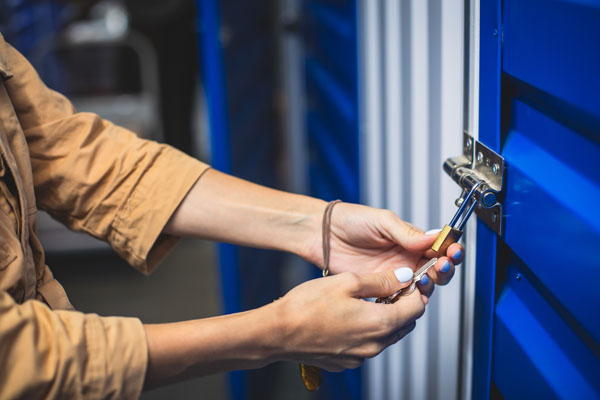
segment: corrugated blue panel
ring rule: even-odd
[[[307,101],[308,108],[307,121],[308,140],[310,152],[310,185],[312,194],[329,200],[336,198],[351,202],[359,202],[359,175],[357,73],[356,4],[352,1],[308,1],[305,6],[307,58],[306,65]]]
[[[53,0],[9,0],[2,3],[2,10],[0,10],[0,28],[5,39],[26,56],[30,56],[35,48],[39,43],[55,34],[59,29],[64,21],[64,14],[67,7],[60,2]]]
[[[600,397],[600,381],[597,376],[600,369],[600,360],[574,331],[570,325],[540,292],[528,278],[527,268],[518,262],[511,262],[508,267],[506,280],[496,308],[496,321],[494,333],[494,381],[506,398],[535,398],[592,399]]]
[[[349,202],[359,202],[359,157],[357,72],[357,29],[356,4],[355,0],[319,1],[314,0],[304,2],[305,27],[304,31],[307,56],[305,64],[307,105],[306,126],[309,148],[309,176],[310,194],[327,200],[340,199]],[[361,369],[336,373],[324,373],[322,386],[316,394],[323,399],[360,399],[362,395],[362,384]]]
[[[357,172],[351,158],[345,150],[350,146],[340,146],[334,139],[332,134],[321,123],[317,117],[309,114],[307,118],[307,129],[312,143],[314,147],[311,157],[313,162],[324,167],[322,172],[324,176],[328,176],[331,185],[336,188],[336,192],[343,198],[357,198],[359,189],[357,180],[356,182]]]
[[[564,111],[559,113],[568,118],[577,117],[583,114],[587,114],[594,119],[597,127],[599,122],[600,92],[600,79],[597,79],[599,69],[598,60],[600,49],[600,1],[564,0],[527,0],[507,0],[504,6],[504,32],[503,71],[523,82],[544,92],[544,103],[554,103]],[[595,130],[596,140],[600,140],[600,131]]]
[[[211,134],[212,163],[215,168],[253,182],[272,187],[277,187],[276,168],[279,153],[279,137],[277,115],[275,108],[276,70],[276,44],[272,29],[271,1],[215,0],[197,0],[201,43],[203,80],[207,101]],[[225,313],[230,313],[259,307],[281,296],[280,271],[276,266],[282,262],[278,252],[221,244],[219,248],[219,266],[221,274],[222,293]],[[276,385],[271,384],[278,367],[273,365],[262,369],[250,371],[235,371],[230,374],[231,397],[235,399],[272,398]]]
[[[56,0],[10,0],[2,3],[0,10],[0,30],[6,41],[22,53],[32,63],[36,62],[35,57],[43,49],[43,45],[54,38],[68,18],[70,7]],[[44,81],[49,87],[66,93],[67,87],[64,69],[55,54],[51,53],[45,59],[43,65],[34,65],[39,72],[43,72]]]
[[[600,146],[588,140],[517,100],[510,107],[513,117],[504,150],[510,168],[507,173],[507,188],[505,205],[506,217],[506,228],[505,241],[519,256],[544,285],[550,290],[584,328],[600,343],[600,320],[588,317],[597,312],[600,302],[597,287],[600,277],[597,254],[600,241],[600,209],[597,204],[600,197],[600,178],[597,166],[600,159]],[[565,285],[564,272],[571,265],[577,268],[577,273],[581,278],[577,285]],[[539,257],[546,253],[548,257]]]
[[[504,206],[504,233],[496,255],[485,246],[494,241],[490,239],[478,243],[477,302],[495,301],[493,317],[481,312],[485,323],[479,325],[479,343],[492,342],[492,350],[486,355],[483,345],[476,354],[475,365],[486,365],[485,359],[492,359],[491,377],[496,388],[506,398],[600,398],[600,320],[596,318],[600,295],[596,287],[600,279],[600,263],[596,260],[600,238],[600,168],[600,43],[600,3],[588,1],[503,0],[495,3],[501,8],[503,27],[496,36],[502,43],[500,56],[490,37],[491,5],[482,3],[481,28],[482,81],[481,116],[491,131],[500,127],[501,141],[480,127],[481,140],[495,148],[500,144],[506,163]],[[482,377],[475,369],[474,395],[478,398],[488,397],[490,368]],[[502,77],[495,85],[485,80],[485,68],[493,69],[494,61]],[[494,110],[500,110],[500,121],[494,125]],[[484,329],[490,319],[493,323],[493,334]],[[499,95],[502,101],[497,106],[489,102]]]

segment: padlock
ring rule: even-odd
[[[461,237],[463,232],[460,230],[452,227],[448,225],[445,225],[434,243],[431,248],[435,252],[438,257],[444,256],[447,250],[450,245],[459,241]]]
[[[450,245],[459,241],[462,235],[464,227],[468,219],[473,212],[478,203],[477,197],[474,194],[482,182],[477,182],[469,192],[464,191],[456,202],[461,205],[449,224],[444,226],[438,237],[431,248],[436,254],[439,257],[445,256],[447,250]],[[458,228],[454,227],[458,224]]]

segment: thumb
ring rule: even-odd
[[[418,252],[424,251],[430,248],[435,241],[440,231],[430,231],[425,233],[411,224],[402,220],[399,218],[395,218],[387,221],[388,231],[391,236],[393,241],[409,251]]]
[[[409,285],[412,281],[414,273],[412,269],[408,267],[402,267],[393,271],[391,270],[376,273],[364,274],[358,275],[359,279],[359,284],[355,293],[358,296],[362,298],[377,297],[383,297],[391,295],[400,289]]]

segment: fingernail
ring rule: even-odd
[[[452,257],[455,262],[461,261],[460,260],[462,256],[462,250],[459,249],[453,256],[454,257]]]
[[[404,283],[408,282],[409,281],[413,278],[413,273],[412,269],[407,267],[402,267],[404,268],[399,268],[394,271],[394,273],[399,282]]]
[[[441,272],[445,272],[444,273],[449,271],[450,269],[450,265],[449,261],[446,261],[442,266],[440,269]]]
[[[432,235],[440,233],[443,230],[441,229],[431,229],[424,233],[427,235]]]
[[[429,282],[429,279],[427,275],[423,275],[423,276],[420,280],[420,282],[422,286],[426,286]]]

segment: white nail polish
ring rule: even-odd
[[[432,229],[424,233],[427,235],[432,235],[440,233],[443,230],[441,229]]]
[[[412,269],[407,267],[402,267],[404,268],[399,268],[394,271],[394,273],[399,282],[404,283],[408,282],[409,281],[413,278],[413,273]]]

